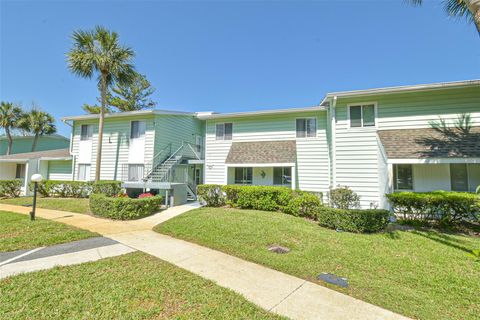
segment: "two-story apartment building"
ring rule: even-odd
[[[151,110],[106,114],[105,121],[101,167],[101,180],[121,180],[129,192],[151,189],[174,195],[171,204],[184,203],[188,196],[195,198],[195,186],[201,183],[228,184],[277,185],[326,194],[332,186],[348,186],[360,195],[362,207],[388,207],[384,194],[399,190],[423,191],[442,190],[473,191],[480,183],[480,80],[465,81],[329,93],[318,105],[310,107],[233,113],[189,112]],[[69,154],[52,159],[53,178],[80,180],[94,180],[98,135],[98,115],[83,115],[63,118],[64,122],[72,126],[72,134]],[[444,134],[432,128],[432,122],[442,120],[451,128],[462,114],[468,114],[471,119],[471,128],[462,132],[454,131]]]
[[[205,183],[232,184],[285,185],[304,190],[328,192],[329,188],[339,185],[348,186],[360,195],[362,207],[388,207],[384,194],[397,190],[426,191],[441,190],[473,191],[480,183],[480,80],[329,93],[321,103],[316,107],[224,114],[213,114],[198,116],[206,122]],[[473,127],[466,133],[453,140],[432,129],[432,122],[442,119],[451,127],[461,114],[470,114]]]

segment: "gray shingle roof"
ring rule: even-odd
[[[296,142],[292,140],[286,141],[267,141],[245,142],[233,142],[226,160],[226,163],[236,164],[273,163],[292,163],[296,162]]]
[[[14,154],[10,155],[6,155],[0,156],[0,160],[23,160],[27,159],[48,158],[67,158],[71,157],[70,153],[68,148],[66,149],[59,149],[43,151],[31,152]]]
[[[430,128],[422,129],[380,130],[378,134],[387,156],[390,159],[410,159],[433,158],[463,158],[480,157],[480,127],[472,127],[468,134],[463,134],[457,130],[453,130],[452,134],[446,135]]]

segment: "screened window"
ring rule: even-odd
[[[232,140],[232,137],[233,127],[232,123],[223,123],[221,124],[216,124],[216,140]]]
[[[129,164],[128,167],[128,181],[138,181],[142,179],[143,179],[144,171],[144,165],[142,164]]]
[[[16,173],[15,178],[18,179],[23,179],[25,178],[26,168],[26,164],[20,164],[20,163],[16,165]]]
[[[364,127],[375,126],[375,104],[368,104],[366,105],[358,105],[349,107],[350,117],[350,127]]]
[[[412,165],[410,164],[397,164],[393,166],[394,176],[394,189],[397,190],[413,190],[413,172]]]
[[[274,185],[290,186],[291,184],[291,167],[274,167],[273,172],[273,181]]]
[[[79,164],[78,171],[78,180],[83,181],[90,180],[90,164]]]
[[[316,119],[314,118],[305,118],[303,119],[297,119],[296,122],[296,137],[299,138],[312,137],[316,137]]]
[[[468,172],[467,165],[465,164],[450,164],[451,191],[468,191]]]
[[[253,167],[236,167],[235,170],[235,184],[252,184],[253,171]]]
[[[145,134],[146,126],[146,122],[144,121],[132,121],[131,124],[131,133],[130,138],[133,139],[139,138],[144,136]]]
[[[81,140],[83,141],[90,140],[92,139],[93,131],[93,125],[81,125]]]

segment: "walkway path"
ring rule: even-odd
[[[151,217],[135,221],[124,222],[101,219],[86,215],[43,209],[37,209],[37,215],[44,218],[53,219],[81,228],[100,233],[131,248],[145,252],[203,277],[214,281],[220,285],[231,289],[241,294],[249,300],[267,310],[295,319],[408,319],[397,314],[316,284],[214,250],[181,240],[153,232],[151,228],[158,223],[192,209],[199,205],[193,204],[171,208]],[[28,213],[29,208],[0,204],[0,210]]]
[[[127,246],[109,238],[103,237],[97,237],[46,247],[41,247],[29,250],[21,250],[10,252],[0,252],[0,279],[22,273],[42,270],[51,268],[55,266],[63,266],[88,262],[121,255],[136,251]]]

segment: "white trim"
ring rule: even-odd
[[[236,164],[229,163],[225,163],[226,168],[231,167],[294,167],[295,165],[295,163],[234,163]]]
[[[405,86],[401,86],[378,88],[361,90],[345,91],[328,93],[326,97],[329,98],[336,96],[341,97],[359,96],[364,95],[383,94],[387,94],[403,92],[418,91],[426,91],[439,89],[443,89],[476,86],[480,86],[480,79],[474,79],[470,80],[459,81],[449,82],[442,82],[438,83],[424,84]]]
[[[330,130],[331,136],[331,149],[332,147],[331,155],[332,159],[331,160],[332,169],[331,171],[332,177],[331,179],[332,183],[331,187],[334,188],[336,185],[336,110],[337,96],[334,96],[332,100],[330,108],[331,112],[331,126]]]
[[[197,116],[194,112],[170,111],[171,110],[140,110],[138,111],[121,112],[115,113],[106,113],[104,118],[127,117],[142,115],[184,115]],[[87,115],[73,116],[69,116],[61,118],[62,122],[68,121],[81,120],[98,119],[100,114],[89,114]]]
[[[390,159],[388,160],[388,164],[447,164],[454,163],[460,164],[465,163],[476,164],[480,164],[480,158],[428,158],[426,159]]]
[[[4,163],[2,162],[8,163],[12,163],[10,162],[17,163],[26,163],[30,160],[28,159],[0,159],[0,163]]]
[[[231,118],[238,117],[244,117],[253,116],[266,115],[277,114],[290,113],[307,112],[326,111],[326,108],[322,106],[315,106],[311,107],[298,108],[276,109],[270,110],[250,111],[246,112],[224,113],[220,113],[205,115],[197,115],[198,118],[202,120],[213,119]]]
[[[347,104],[347,115],[348,129],[356,130],[360,130],[377,129],[378,127],[378,102],[374,101],[369,101],[371,102],[363,102],[353,103]],[[373,105],[374,107],[374,119],[375,125],[373,126],[364,126],[363,115],[363,106],[367,106],[368,105]],[[351,124],[350,110],[352,106],[360,106],[361,108],[361,126],[359,127],[352,127]]]
[[[40,161],[45,160],[49,161],[54,160],[65,161],[72,160],[72,156],[68,156],[70,157],[41,157],[37,159]]]

